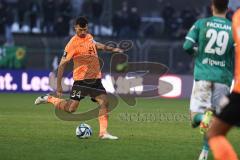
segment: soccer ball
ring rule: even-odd
[[[84,139],[85,138],[89,138],[92,134],[92,130],[90,126],[91,125],[89,125],[85,123],[81,123],[78,127],[77,125],[76,132],[76,136],[79,138]]]

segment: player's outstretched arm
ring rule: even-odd
[[[123,53],[123,50],[119,48],[116,48],[102,44],[103,43],[96,42],[96,46],[98,50],[109,51],[107,52],[118,53]]]
[[[59,66],[58,66],[57,81],[57,96],[59,96],[59,98],[62,94],[62,84],[61,86],[62,79],[64,72],[64,71],[66,67],[66,64],[70,61],[68,60],[64,57],[63,57],[60,62]]]

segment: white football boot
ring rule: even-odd
[[[114,136],[108,133],[103,134],[101,137],[100,135],[100,139],[106,139],[111,140],[115,140],[120,139],[116,136]]]
[[[35,101],[35,105],[44,104],[49,103],[47,102],[48,96],[49,95],[44,95],[46,96],[41,96],[37,97]]]

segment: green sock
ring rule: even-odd
[[[192,126],[195,128],[199,126],[202,120],[203,120],[204,114],[200,113],[197,113],[193,118],[192,122]]]
[[[203,140],[203,150],[205,150],[209,151],[209,146],[208,141],[206,137],[206,135],[204,135]]]

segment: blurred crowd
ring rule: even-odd
[[[141,25],[141,16],[139,12],[138,14],[138,10],[136,6],[129,7],[127,1],[123,1],[122,4],[121,8],[114,13],[111,21],[112,21],[113,32],[113,36],[121,37],[138,38]]]
[[[0,34],[5,34],[8,43],[12,43],[13,39],[12,38],[11,32],[16,33],[42,34],[46,34],[50,36],[68,36],[71,30],[72,23],[74,18],[80,15],[85,15],[91,18],[94,23],[100,23],[100,18],[102,13],[103,7],[103,3],[99,0],[45,0],[0,0],[0,18],[1,16],[0,25]]]
[[[111,16],[107,11],[109,6],[107,7],[104,5],[110,0],[30,0],[0,0],[0,35],[5,35],[6,44],[13,44],[13,37],[12,33],[37,34],[46,34],[49,36],[67,36],[73,33],[72,27],[74,18],[80,15],[86,15],[90,21],[90,30],[93,34],[101,36],[109,36],[133,38],[146,37],[172,39],[182,39],[188,30],[197,18],[204,17],[210,15],[209,7],[202,10],[194,8],[186,7],[182,9],[176,9],[169,3],[165,1],[160,9],[152,16],[146,16],[135,6],[130,6],[127,0],[121,2],[119,6],[111,12]],[[232,0],[231,2],[228,16],[231,17],[234,12],[240,5],[240,0]],[[155,22],[162,24],[162,29],[160,35],[159,33],[160,27],[154,27]],[[104,14],[105,11],[108,14]],[[153,17],[157,17],[154,20]],[[143,25],[147,23],[149,25]]]

